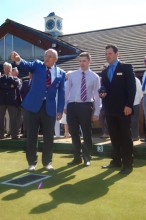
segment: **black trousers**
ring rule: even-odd
[[[36,165],[38,156],[37,155],[37,142],[40,123],[42,124],[43,134],[43,142],[44,140],[42,151],[42,162],[43,166],[45,166],[52,161],[53,148],[54,130],[55,123],[56,117],[54,116],[48,116],[47,112],[46,111],[46,102],[44,101],[40,110],[37,112],[36,113],[28,111],[28,119],[27,126],[28,124],[27,131],[27,138],[26,157],[29,165]]]
[[[106,116],[108,127],[112,145],[112,154],[113,162],[117,164],[123,164],[123,166],[128,167],[132,166],[133,162],[133,144],[130,126],[131,116],[125,116],[121,117],[115,116]]]
[[[92,136],[91,118],[93,110],[93,104],[89,102],[87,103],[78,103],[72,102],[74,103],[69,103],[67,106],[67,122],[69,127],[69,131],[71,135],[72,139],[72,142],[74,150],[74,159],[78,159],[77,160],[81,158],[81,148],[82,150],[83,158],[85,158],[90,161],[90,156],[92,148]],[[80,132],[80,127],[81,127],[83,135],[83,139],[84,141],[83,145],[81,145]]]

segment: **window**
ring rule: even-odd
[[[30,43],[19,38],[15,36],[14,35],[13,42],[13,50],[18,52],[21,56],[22,58],[27,60],[32,59],[34,58],[33,53],[33,45]]]
[[[13,50],[19,53],[22,58],[27,60],[31,60],[38,59],[43,60],[45,50],[38,47],[22,39],[12,35],[8,34],[1,38],[0,41],[0,62],[2,62],[6,61],[11,62],[10,57],[10,55]]]
[[[0,39],[0,61],[3,61],[4,59],[4,38]]]
[[[9,61],[10,59],[10,55],[12,51],[12,35],[8,34],[5,36],[5,60]]]
[[[34,46],[34,55],[35,57],[33,58],[43,60],[44,58],[44,52],[46,51],[36,46]]]

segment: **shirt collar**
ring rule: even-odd
[[[83,72],[87,74],[89,73],[90,68],[89,68],[85,71],[84,72],[81,68],[79,69],[81,72],[82,74]]]
[[[119,61],[118,59],[114,61],[115,62],[111,64],[114,65],[116,67]]]

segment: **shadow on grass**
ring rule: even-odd
[[[58,188],[49,194],[52,196],[52,201],[45,203],[42,204],[36,207],[31,210],[30,214],[38,214],[42,213],[47,212],[54,209],[60,205],[61,204],[69,203],[82,205],[101,197],[105,195],[109,190],[109,186],[113,185],[116,182],[120,180],[126,176],[118,174],[117,173],[111,176],[109,176],[112,172],[113,174],[113,169],[109,169],[93,177],[91,177],[87,179],[82,180],[74,184],[65,184],[58,187]]]
[[[0,147],[0,152],[3,153],[1,152],[11,153],[24,152],[25,152],[25,147],[17,147],[13,148],[12,146],[7,146],[9,147]]]
[[[61,167],[53,171],[48,172],[43,169],[39,169],[34,173],[36,174],[40,174],[48,175],[52,176],[52,177],[43,181],[43,188],[48,188],[48,184],[50,188],[60,184],[64,183],[76,177],[72,174],[78,170],[83,168],[83,165],[79,165],[71,168],[67,166]],[[32,185],[25,187],[20,188],[18,187],[5,185],[1,185],[0,193],[1,192],[7,191],[13,188],[14,189],[18,190],[17,191],[6,196],[1,199],[5,201],[13,200],[17,199],[23,196],[30,191],[36,190],[37,189],[36,184],[33,184]],[[26,174],[29,173],[25,170],[23,170],[18,172],[17,172],[4,176],[0,178],[0,182],[2,182],[13,178],[17,178],[15,177],[22,174]],[[38,182],[37,185],[38,187]],[[35,187],[33,186],[35,185]]]

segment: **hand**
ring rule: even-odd
[[[56,118],[57,121],[61,120],[62,116],[62,113],[57,113]]]
[[[125,116],[127,116],[131,114],[132,112],[132,108],[131,108],[127,106],[125,106],[124,111]]]
[[[100,118],[98,116],[94,115],[92,117],[92,121],[94,122],[98,120]]]
[[[99,97],[103,99],[104,98],[107,96],[107,93],[99,93]]]
[[[11,60],[15,61],[16,62],[20,62],[21,58],[19,54],[17,52],[13,51],[12,53],[11,51]]]

